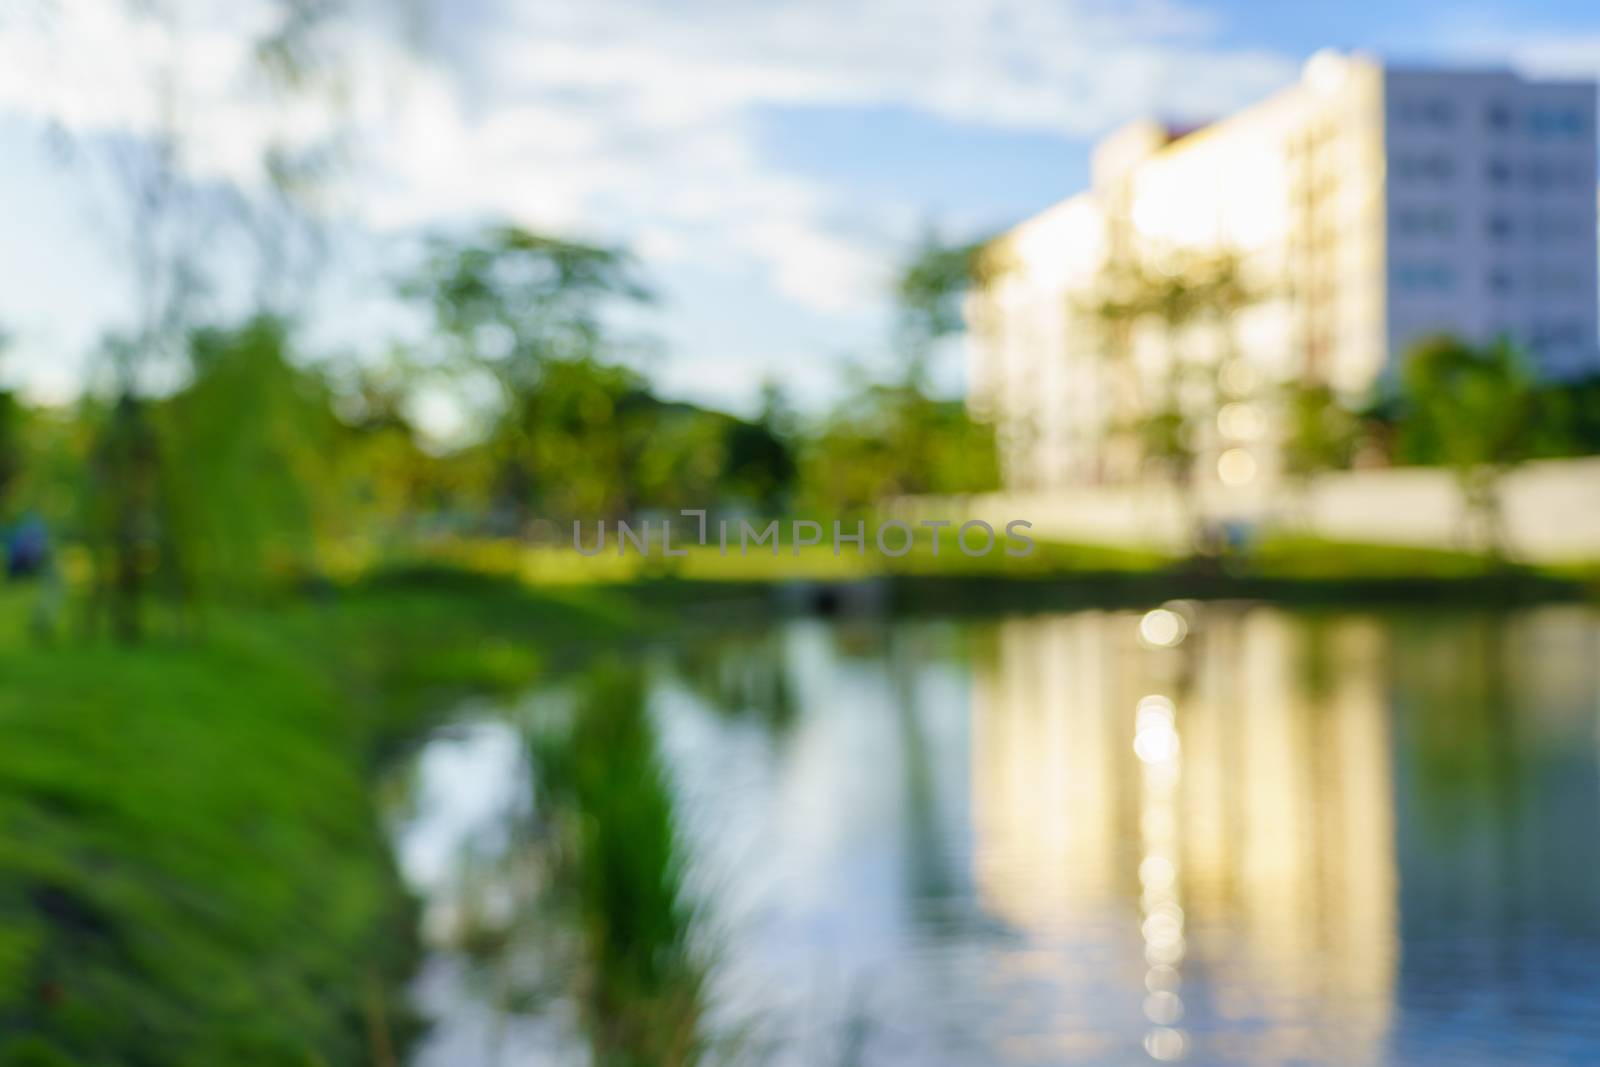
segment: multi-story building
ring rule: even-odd
[[[1323,53],[1309,61],[1299,82],[1224,120],[1189,130],[1138,122],[1106,138],[1093,153],[1092,186],[1004,234],[989,247],[985,282],[969,304],[974,336],[973,406],[999,424],[1007,485],[1022,490],[1122,481],[1139,476],[1147,450],[1125,428],[1164,406],[1204,414],[1198,470],[1227,482],[1268,481],[1277,467],[1275,388],[1287,382],[1318,383],[1355,398],[1395,369],[1410,344],[1429,333],[1450,332],[1478,342],[1505,335],[1528,351],[1541,375],[1568,376],[1600,370],[1596,219],[1596,90],[1593,82],[1528,80],[1510,72],[1400,68],[1364,56]],[[1129,285],[1142,289],[1144,314],[1130,313]],[[1197,273],[1210,282],[1167,286]],[[1204,283],[1211,296],[1183,304]]]

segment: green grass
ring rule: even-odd
[[[27,590],[0,592],[0,1064],[332,1064],[381,1062],[404,1038],[407,1022],[398,987],[410,964],[412,921],[375,816],[368,770],[380,753],[463,690],[521,686],[590,640],[618,638],[630,627],[628,605],[597,592],[544,598],[497,583],[415,575],[336,594],[321,603],[296,602],[250,611],[211,612],[202,640],[156,638],[137,648],[65,639],[48,648],[26,641]]]
[[[1477,578],[1504,570],[1503,566],[1484,556],[1459,550],[1329,541],[1305,536],[1278,535],[1265,540],[1251,550],[1247,564],[1250,573],[1264,577],[1301,578],[1318,580],[1350,578],[1440,579]]]
[[[715,547],[688,546],[682,558],[623,556],[611,550],[584,558],[569,547],[532,547],[505,541],[457,541],[431,546],[424,560],[546,587],[625,586],[667,579],[684,583],[760,585],[790,581],[855,581],[881,577],[950,579],[981,578],[1008,581],[1071,580],[1100,577],[1116,583],[1130,578],[1188,575],[1212,570],[1237,579],[1285,584],[1290,583],[1474,582],[1488,578],[1499,584],[1525,577],[1539,582],[1594,580],[1600,565],[1516,566],[1458,550],[1330,541],[1300,535],[1276,534],[1256,542],[1242,552],[1215,559],[1189,559],[1145,547],[1035,541],[1035,549],[1027,558],[1005,555],[1003,539],[986,555],[971,558],[958,550],[948,530],[936,557],[924,539],[902,558],[887,557],[870,548],[859,554],[848,544],[836,555],[830,543],[795,551],[785,543],[776,554],[764,548],[722,555]]]

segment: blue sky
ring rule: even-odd
[[[336,114],[285,117],[253,92],[247,70],[249,32],[271,14],[271,0],[179,2],[180,19],[156,29],[126,0],[53,0],[0,16],[0,196],[8,207],[0,254],[0,321],[15,338],[0,374],[46,397],[65,398],[83,382],[84,355],[103,328],[126,320],[132,289],[118,243],[118,200],[95,190],[94,166],[53,162],[44,131],[53,124],[91,150],[109,133],[139,137],[155,127],[148,87],[178,47],[189,175],[254,195],[259,149],[268,137],[316,137],[337,130],[359,148],[322,205],[355,252],[332,264],[306,335],[315,346],[380,350],[408,325],[381,294],[390,251],[417,229],[497,216],[571,236],[625,242],[639,253],[664,299],[650,326],[666,352],[652,367],[665,392],[734,407],[748,406],[764,379],[780,380],[805,404],[826,402],[844,359],[880,359],[887,322],[886,292],[896,260],[927,226],[964,237],[999,229],[1083,187],[1092,140],[1119,122],[1150,112],[1191,120],[1226,112],[1288,81],[1318,47],[1366,48],[1397,59],[1509,65],[1534,73],[1600,76],[1600,12],[1581,0],[1522,3],[1272,3],[1255,0],[684,0],[551,0],[438,5],[424,31],[404,39],[359,2],[338,36],[349,66],[348,104]]]

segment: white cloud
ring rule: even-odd
[[[1568,77],[1593,79],[1600,75],[1600,33],[1581,34],[1543,37],[1511,42],[1509,52],[1513,65],[1527,73],[1551,77]]]
[[[457,135],[435,139],[455,145],[437,182],[400,191],[424,215],[460,208],[500,208],[528,221],[629,234],[648,228],[655,243],[712,260],[746,257],[788,296],[824,313],[855,309],[880,301],[886,264],[915,219],[914,206],[849,204],[835,191],[775,170],[757,154],[748,116],[761,105],[901,105],[962,122],[1086,135],[1149,110],[1195,116],[1227,111],[1293,74],[1282,57],[1211,48],[1209,20],[1170,0],[1123,3],[981,0],[973,2],[786,0],[758,5],[717,0],[662,5],[644,0],[547,0],[506,6],[484,35],[475,80],[490,104],[485,115],[456,111]],[[537,115],[559,115],[592,133],[589,137],[542,134]],[[417,155],[416,137],[395,138],[391,166]],[[494,114],[496,98],[520,115],[514,124]]]
[[[1444,14],[1427,37],[1430,56],[1446,61],[1512,69],[1531,77],[1595,79],[1600,76],[1600,32],[1591,26],[1557,28],[1541,22],[1535,13],[1515,9],[1508,13],[1485,9],[1470,8]]]
[[[900,103],[964,121],[1090,134],[1133,114],[1154,110],[1201,114],[1232,106],[1285,78],[1292,70],[1281,56],[1211,46],[1212,21],[1190,6],[1168,0],[1132,0],[1122,3],[1064,0],[970,0],[935,4],[920,0],[781,0],[757,5],[726,0],[695,0],[673,5],[627,0],[597,4],[575,0],[513,6],[515,32],[501,37],[499,67],[507,73],[577,85],[628,87],[647,95],[658,114],[696,118],[758,103]]]
[[[27,15],[14,12],[0,23],[0,109],[51,124],[72,133],[118,132],[147,137],[177,134],[183,168],[199,179],[220,179],[249,189],[261,183],[263,151],[270,144],[303,145],[328,134],[340,119],[327,109],[271,95],[253,58],[253,44],[270,24],[273,8],[263,0],[250,0],[227,7],[196,2],[146,8],[113,0],[52,0]]]
[[[269,138],[307,144],[338,130],[354,131],[361,150],[337,203],[380,230],[497,213],[536,227],[630,242],[658,269],[690,264],[763,277],[784,297],[823,316],[858,315],[880,304],[891,259],[919,220],[914,203],[860,203],[843,191],[778,169],[758,151],[756,109],[770,105],[901,106],[965,123],[1088,136],[1128,117],[1152,111],[1194,117],[1229,110],[1293,75],[1283,57],[1219,47],[1211,20],[1183,0],[775,0],[758,4],[732,0],[540,0],[477,12],[477,24],[450,29],[465,45],[445,56],[417,58],[385,34],[362,34],[359,23],[340,27],[347,91],[340,108],[284,107],[253,76],[247,34],[269,24],[273,3],[179,2],[178,33],[167,33],[120,0],[57,0],[33,20],[0,22],[0,107],[81,129],[153,130],[161,117],[150,71],[177,70],[191,123],[188,164],[195,173],[250,184]],[[440,19],[457,14],[441,2]]]
[[[804,218],[781,216],[754,221],[736,233],[737,244],[774,266],[776,285],[784,295],[804,305],[824,311],[844,311],[856,306],[862,294],[881,293],[887,281],[881,262],[849,240],[837,237],[808,223]]]

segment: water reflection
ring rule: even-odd
[[[1191,1046],[1230,1063],[1329,1058],[1344,1063],[1374,1061],[1387,1034],[1396,961],[1394,829],[1389,802],[1390,748],[1378,625],[1360,617],[1314,624],[1274,611],[1207,609],[1182,644],[1153,651],[1120,616],[1087,615],[1003,623],[992,659],[977,664],[973,701],[976,822],[985,845],[977,854],[980,887],[991,908],[1042,940],[1111,934],[1137,906],[1144,943],[1126,954],[1148,967],[1123,1006],[1110,1005],[1084,1020],[1077,1042],[1114,1057],[1144,1006],[1145,1050],[1156,1059],[1180,1058]],[[1311,660],[1330,655],[1340,669],[1319,679]]]
[[[585,860],[636,882],[642,869],[671,870],[694,915],[654,897],[669,961],[677,951],[692,999],[657,998],[657,1010],[692,1017],[698,1040],[687,1060],[806,1063],[1571,1063],[1600,1061],[1600,751],[1600,622],[1592,611],[1561,607],[1514,613],[1304,614],[1245,604],[1172,604],[1144,613],[1081,612],[976,623],[794,624],[663,653],[611,687],[608,703],[647,709],[650,745],[593,745],[588,810],[610,809],[617,850]],[[631,974],[637,947],[587,959],[589,984],[539,1002],[483,1008],[481,962],[441,949],[423,976],[424,1007],[443,1014],[446,1035],[480,1012],[522,1032],[519,1057],[424,1045],[422,1063],[566,1062],[608,1051],[595,1037],[618,1009],[572,999],[612,970]],[[488,788],[497,759],[480,756],[471,785],[440,783],[436,765],[462,738],[445,736],[424,755],[413,794],[423,804],[399,835],[402,857],[442,852],[415,844],[428,825],[447,825],[469,867],[519,852],[506,823],[541,826],[554,798],[514,791],[474,830],[457,793]],[[615,807],[610,790],[639,779],[656,800]],[[497,878],[525,886],[538,878],[526,860],[501,864]],[[579,945],[595,943],[595,918],[566,916]],[[686,952],[688,926],[716,952]],[[405,863],[430,900],[446,895]],[[638,903],[628,896],[603,903],[605,914]]]
[[[423,1008],[442,1023],[420,1050],[419,1061],[455,1064],[548,1061],[664,1067],[700,1062],[709,1048],[701,1024],[707,953],[684,882],[685,853],[638,666],[609,661],[596,664],[496,721],[477,720],[455,728],[426,749],[416,770],[415,803],[400,823],[402,869],[425,894],[423,937],[435,950],[418,985]]]

